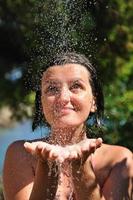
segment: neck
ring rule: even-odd
[[[86,138],[86,134],[84,125],[83,124],[77,127],[73,127],[69,128],[68,127],[62,128],[53,128],[51,131],[51,133],[50,142],[55,144],[64,145],[74,144],[77,143]]]

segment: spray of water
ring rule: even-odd
[[[93,17],[89,9],[92,6],[97,6],[97,1],[93,0],[89,1],[81,0],[57,0],[53,1],[53,0],[46,1],[40,0],[36,4],[32,11],[34,18],[34,29],[31,34],[32,44],[30,53],[31,55],[31,59],[28,70],[28,82],[29,88],[35,91],[40,90],[40,70],[49,64],[50,60],[56,55],[62,52],[72,51],[76,51],[81,53],[85,51],[87,55],[90,59],[94,53],[96,48],[96,44],[98,37],[94,35],[92,31],[95,27],[95,22]],[[62,145],[62,140],[63,134],[60,134],[60,141],[58,138],[57,144]],[[48,175],[51,176],[52,170],[52,165],[49,161],[49,166],[50,170]],[[58,162],[57,164],[58,168],[61,173],[62,171],[62,167]],[[71,200],[73,199],[73,192],[72,190],[68,199]],[[69,187],[72,188],[72,183],[70,180]],[[70,169],[69,177],[73,176]],[[58,181],[61,185],[60,177]],[[57,196],[56,199],[60,199]]]
[[[30,77],[32,81],[31,82],[31,86],[33,89],[37,89],[37,84],[40,80],[37,77],[37,71],[39,72],[41,68],[48,65],[52,58],[56,55],[62,52],[73,51],[81,52],[79,53],[85,52],[90,59],[94,53],[96,45],[97,37],[94,36],[93,31],[95,27],[95,22],[93,17],[88,6],[96,4],[96,1],[89,1],[77,0],[78,1],[72,0],[64,0],[66,1],[61,0],[55,1],[52,0],[48,1],[44,1],[42,0],[37,2],[32,10],[34,21],[33,31],[31,31],[30,38],[32,42],[30,53],[31,59],[29,70]]]

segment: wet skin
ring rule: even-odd
[[[42,80],[42,102],[43,110],[45,117],[47,121],[50,125],[52,129],[52,134],[55,129],[61,128],[62,129],[66,127],[66,129],[72,128],[76,128],[80,126],[84,123],[88,116],[90,112],[94,112],[96,108],[94,104],[95,104],[93,95],[92,94],[92,90],[89,81],[89,74],[86,68],[76,64],[68,64],[64,66],[57,66],[51,67],[45,72],[44,73]]]
[[[21,141],[15,143],[10,146],[7,152],[4,170],[4,185],[6,197],[7,199],[24,200],[30,199],[31,200],[37,199],[44,200],[48,198],[52,200],[58,196],[58,200],[67,200],[71,192],[73,193],[76,200],[113,200],[132,199],[131,195],[132,189],[133,167],[132,154],[127,148],[116,146],[103,144],[101,138],[97,139],[90,139],[86,138],[86,133],[83,128],[84,124],[90,113],[96,111],[95,98],[92,93],[92,90],[90,84],[90,75],[85,67],[77,64],[67,64],[63,66],[54,66],[49,68],[43,73],[41,88],[42,94],[41,98],[44,115],[51,128],[51,132],[50,136],[47,140],[27,142]],[[52,170],[52,174],[49,178],[49,160],[55,168],[58,162],[56,173]],[[12,173],[17,174],[14,182],[12,180]],[[12,183],[12,189],[10,189],[8,182]],[[49,188],[51,196],[49,196],[47,188],[48,190]],[[25,159],[25,163],[21,161]],[[59,182],[59,177],[61,181]]]

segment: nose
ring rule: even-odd
[[[59,97],[59,99],[58,99],[61,105],[64,105],[70,101],[70,92],[68,88],[67,87],[63,87],[60,92]]]

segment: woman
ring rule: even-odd
[[[40,88],[37,92],[36,101],[36,113],[32,128],[34,128],[46,121],[50,128],[50,136],[41,140],[31,141],[27,142],[23,141],[18,141],[10,145],[7,151],[5,161],[3,178],[5,200],[44,200],[48,199],[52,200],[56,199],[61,200],[73,199],[78,200],[120,200],[124,199],[129,200],[133,199],[132,181],[133,175],[133,166],[132,153],[127,149],[123,147],[103,144],[101,138],[95,139],[90,139],[89,135],[86,131],[86,123],[89,117],[93,116],[95,122],[99,127],[104,109],[103,102],[103,97],[99,81],[96,70],[91,64],[88,59],[81,55],[73,53],[66,53],[59,56],[51,62],[49,66],[44,69],[42,74]]]

